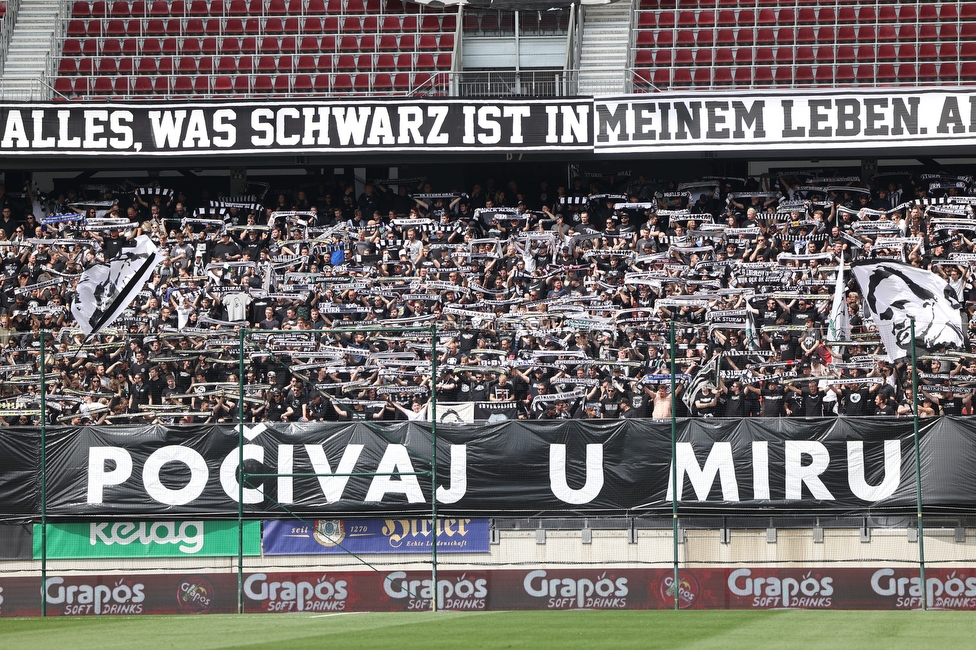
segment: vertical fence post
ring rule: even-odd
[[[246,329],[242,327],[239,331],[238,395],[238,523],[238,550],[237,595],[238,613],[243,615],[243,535],[244,523],[243,519],[244,483],[244,456],[243,452],[244,438],[244,385],[243,381],[245,368],[244,356],[245,352],[245,341]]]
[[[672,474],[671,478],[672,488],[673,575],[674,605],[675,610],[679,610],[679,569],[678,526],[678,506],[677,497],[678,487],[677,480],[676,435],[676,364],[675,323],[671,320],[670,325],[670,386],[671,392],[670,396],[671,406],[671,464]]]
[[[924,541],[924,533],[922,513],[922,493],[920,459],[919,424],[918,373],[917,367],[915,318],[910,318],[911,334],[912,389],[913,432],[915,463],[915,471],[918,543],[919,553],[919,574],[922,593],[922,608],[926,611],[928,604],[928,595],[925,576]]]
[[[436,397],[437,393],[437,327],[435,321],[431,326],[431,395],[428,406],[428,413],[431,424],[431,465],[430,469],[431,479],[431,497],[432,553],[431,557],[432,565],[432,589],[431,608],[435,613],[438,608],[437,604],[438,592],[437,535],[437,497],[436,493],[437,441]]]
[[[46,400],[46,372],[45,331],[41,328],[40,333],[40,433],[40,454],[41,476],[40,494],[41,506],[41,587],[40,591],[41,603],[41,614],[43,618],[47,616],[46,599],[47,555],[47,541],[46,486],[47,482],[46,469],[46,421],[47,417]]]

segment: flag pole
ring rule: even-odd
[[[911,337],[912,386],[913,438],[914,442],[916,499],[917,513],[917,527],[919,554],[919,575],[922,594],[922,609],[927,611],[928,601],[928,595],[925,574],[924,543],[924,533],[922,513],[922,494],[920,458],[919,423],[918,374],[917,367],[915,317],[910,317]]]
[[[675,324],[673,319],[670,323],[670,371],[671,431],[672,505],[673,535],[673,573],[674,609],[679,610],[679,575],[678,536],[677,473],[676,440],[676,361]]]

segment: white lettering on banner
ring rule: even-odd
[[[220,481],[224,492],[237,502],[239,494],[239,485],[237,475],[240,458],[240,454],[232,453],[226,456],[220,466]],[[244,460],[253,460],[260,463],[264,463],[264,448],[258,445],[247,444],[242,447]],[[243,490],[244,503],[256,504],[262,502],[264,498],[262,486],[256,488],[246,487]],[[248,483],[252,485],[255,483],[250,481]]]
[[[267,601],[266,610],[271,611],[320,611],[343,610],[345,601],[348,596],[348,583],[344,580],[334,580],[323,574],[315,584],[305,581],[270,581],[265,573],[254,573],[246,579],[243,586],[244,595],[249,599],[260,602]]]
[[[448,579],[438,579],[437,584],[437,599],[438,609],[485,609],[488,592],[486,578],[469,579],[463,574],[452,581]],[[383,589],[389,597],[397,600],[408,599],[407,610],[430,609],[430,601],[433,597],[432,579],[419,579],[407,580],[407,572],[397,571],[387,575],[383,581]]]
[[[115,447],[91,447],[89,451],[87,504],[103,504],[104,487],[123,484],[131,475],[133,468],[132,456],[124,449]],[[113,463],[114,469],[106,469],[107,462]]]
[[[142,612],[141,604],[145,599],[145,587],[143,583],[126,584],[125,579],[120,579],[116,585],[94,585],[84,584],[64,586],[65,579],[60,577],[47,578],[44,589],[47,604],[85,605],[85,608],[73,608],[73,613],[116,614],[137,614]],[[136,605],[135,607],[120,609],[118,605]]]
[[[546,570],[540,569],[528,572],[523,580],[523,588],[528,595],[538,598],[549,598],[549,608],[578,607],[593,607],[593,598],[606,599],[610,598],[623,599],[629,594],[627,577],[610,578],[604,573],[592,580],[587,578],[549,578]],[[625,607],[626,601],[615,601],[601,601],[602,608]]]
[[[884,445],[884,477],[880,485],[874,486],[867,484],[864,461],[863,441],[847,441],[848,481],[854,495],[866,501],[879,501],[889,497],[896,491],[901,479],[901,457],[900,440],[885,440]]]
[[[897,440],[884,441],[884,471],[866,465],[863,441],[847,441],[844,447],[838,442],[829,448],[819,441],[751,441],[751,451],[743,448],[735,458],[731,441],[719,441],[697,451],[693,442],[677,442],[677,500],[707,502],[718,480],[721,496],[714,501],[737,503],[742,499],[737,481],[752,476],[752,500],[770,501],[770,443],[781,452],[775,456],[782,465],[783,494],[776,499],[835,501],[822,478],[830,465],[832,452],[835,465],[834,482],[846,474],[847,495],[872,504],[893,497],[901,481],[901,443]],[[124,503],[139,502],[146,497],[164,505],[186,505],[199,498],[212,479],[230,501],[238,500],[238,449],[231,449],[223,458],[207,460],[193,448],[173,444],[155,450],[138,469],[131,454],[122,447],[90,447],[88,453],[86,504],[93,505],[120,503],[112,488],[126,484]],[[281,504],[309,503],[316,499],[308,485],[301,494],[295,495],[295,473],[315,473],[323,501],[331,505],[349,499],[346,490],[355,471],[368,475],[356,480],[362,485],[370,483],[363,504],[376,504],[387,500],[387,494],[404,495],[408,503],[426,503],[408,446],[390,443],[369,453],[367,466],[360,462],[366,449],[362,444],[346,444],[330,462],[323,444],[276,444],[277,460],[275,465],[276,499]],[[569,476],[566,444],[549,444],[548,486],[556,499],[571,505],[590,504],[602,494],[606,479],[604,445],[594,443],[585,445],[584,470]],[[467,472],[467,445],[452,443],[449,447],[449,468],[439,467],[446,483],[436,486],[438,503],[455,504],[470,496]],[[245,504],[263,503],[270,478],[254,479],[244,490]],[[244,444],[244,459],[263,465],[272,450],[258,444]],[[675,490],[669,467],[665,501],[671,501]],[[165,473],[172,478],[164,485],[159,476],[172,464],[178,465]],[[682,494],[686,479],[691,485],[694,495]],[[141,483],[146,494],[130,493]],[[295,460],[296,448],[304,458]],[[212,478],[210,466],[217,470]]]
[[[785,477],[786,495],[786,500],[801,500],[802,485],[806,485],[814,498],[818,500],[835,500],[819,477],[826,470],[829,463],[829,454],[826,448],[822,443],[815,441],[785,441],[786,457]],[[802,456],[809,456],[813,461],[808,465],[802,465]]]
[[[830,607],[832,603],[831,597],[834,592],[832,576],[815,577],[809,572],[799,579],[790,577],[780,578],[773,576],[761,576],[753,577],[751,569],[745,568],[732,571],[727,580],[727,587],[733,595],[745,598],[751,597],[753,607]]]
[[[753,489],[753,500],[770,500],[769,471],[768,441],[754,441],[752,445]]]
[[[315,474],[319,474],[318,479],[323,495],[328,503],[335,503],[339,501],[350,478],[348,474],[352,473],[363,449],[364,445],[347,445],[339,462],[335,473],[341,476],[326,476],[333,473],[322,446],[305,444],[305,449]]]
[[[724,502],[739,502],[739,497],[731,446],[731,442],[716,442],[709,451],[704,467],[699,467],[692,443],[682,442],[677,444],[677,471],[678,481],[677,500],[681,502],[684,477],[688,477],[699,501],[707,501],[709,493],[717,475],[719,475]],[[668,502],[673,499],[674,487],[671,480],[675,473],[670,470],[667,497]]]
[[[237,118],[237,113],[231,109],[219,109],[213,112],[208,121],[207,112],[203,109],[188,110],[152,110],[148,112],[154,146],[158,149],[206,149],[212,146],[223,148],[232,147],[237,142],[237,134],[234,122]]]
[[[319,151],[337,148],[377,149],[431,147],[470,150],[486,146],[522,150],[567,148],[590,150],[593,106],[586,100],[565,101],[564,99],[484,102],[451,100],[410,103],[402,99],[380,104],[355,101],[325,105],[296,102],[236,103],[232,107],[198,104],[115,107],[109,104],[66,109],[53,105],[11,105],[0,109],[0,150],[11,153],[63,153],[70,150],[93,155],[105,153],[149,154],[197,154],[228,149],[250,152],[265,149],[299,149]]]
[[[117,545],[126,546],[135,542],[144,545],[155,544],[177,544],[180,553],[195,554],[202,550],[204,545],[204,521],[185,521],[180,523],[177,531],[176,522],[106,522],[90,524],[90,545],[95,546],[101,543],[107,546]]]
[[[184,505],[197,499],[205,489],[209,473],[205,459],[196,450],[177,445],[170,445],[157,450],[150,455],[143,470],[143,484],[148,494],[158,502],[169,505]],[[171,463],[184,464],[190,473],[189,481],[181,489],[171,489],[162,484],[160,476],[162,468]]]
[[[577,505],[588,503],[598,496],[604,485],[603,456],[603,446],[599,444],[586,444],[586,474],[583,487],[579,489],[569,488],[567,474],[566,444],[550,444],[549,464],[550,486],[554,496],[564,502]]]
[[[418,477],[410,473],[415,471],[411,462],[408,449],[405,445],[392,444],[387,447],[376,471],[378,475],[371,480],[369,489],[365,498],[365,502],[381,502],[387,493],[404,494],[407,498],[408,503],[424,503],[425,499],[419,484]],[[389,474],[398,473],[406,473],[399,476],[382,476],[378,474]]]
[[[466,463],[467,445],[450,444],[451,459],[450,464],[450,489],[439,485],[436,490],[436,496],[438,503],[451,504],[458,502],[465,494],[467,490],[467,468]]]
[[[972,609],[973,605],[971,599],[976,598],[976,576],[959,575],[954,571],[943,579],[937,576],[928,576],[925,582],[928,607]],[[881,596],[897,596],[897,606],[916,608],[920,606],[922,593],[919,576],[905,576],[894,578],[895,570],[886,568],[875,571],[870,580],[872,591]]]

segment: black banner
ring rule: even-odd
[[[189,155],[287,153],[434,151],[592,151],[592,102],[588,100],[532,99],[473,101],[442,99],[388,99],[381,102],[347,101],[237,102],[142,104],[109,103],[70,107],[60,104],[11,104],[0,107],[0,152],[5,154],[58,155]]]
[[[677,451],[680,505],[683,512],[915,512],[914,461],[911,420],[864,418],[817,419],[690,419],[679,422]],[[631,513],[670,511],[670,422],[648,420],[523,422],[510,420],[494,424],[438,424],[437,510],[446,516],[512,513]],[[238,431],[231,425],[186,428],[148,427],[86,427],[50,433],[47,454],[48,514],[53,517],[174,516],[236,517],[237,510]],[[380,515],[430,511],[431,423],[405,422],[387,424],[261,424],[245,426],[246,512],[262,516]],[[941,418],[927,421],[920,436],[925,508],[972,512],[976,499],[976,424],[970,419]],[[0,472],[0,515],[8,518],[39,512],[37,437],[3,435],[5,472]]]

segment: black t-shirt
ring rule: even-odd
[[[819,417],[823,415],[824,411],[824,403],[823,401],[824,395],[818,388],[811,392],[808,387],[803,387],[802,391],[803,397],[803,412],[806,417]]]
[[[494,401],[508,401],[513,399],[515,387],[510,381],[503,386],[501,384],[497,383],[491,386],[489,393]]]
[[[842,396],[845,407],[844,415],[853,416],[861,416],[869,414],[869,407],[870,391],[866,386],[855,390],[844,388],[842,392]]]
[[[745,404],[746,400],[742,393],[734,393],[730,392],[720,400],[723,406],[723,413],[724,417],[744,417],[746,414]]]
[[[762,417],[775,417],[783,415],[784,389],[778,385],[774,388],[767,387],[762,389]]]

